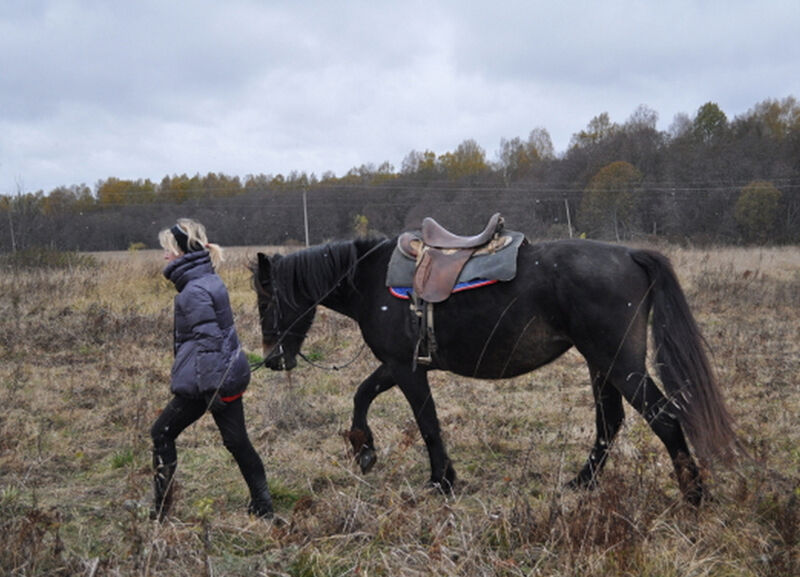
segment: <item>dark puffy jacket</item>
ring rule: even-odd
[[[235,396],[244,391],[250,381],[250,368],[246,355],[242,349],[235,328],[228,292],[221,278],[214,272],[208,251],[199,251],[186,254],[169,263],[164,270],[164,276],[174,283],[178,292],[174,300],[174,360],[171,376],[171,390],[174,394],[197,397],[218,389],[221,397]]]

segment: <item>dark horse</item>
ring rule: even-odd
[[[354,398],[354,414],[349,438],[364,473],[376,462],[373,437],[367,422],[368,407],[378,394],[398,385],[410,405],[429,454],[432,485],[449,492],[456,476],[444,445],[426,373],[437,368],[470,377],[497,379],[525,374],[552,361],[574,346],[588,362],[596,410],[596,439],[585,465],[568,485],[593,488],[624,417],[623,398],[639,412],[665,446],[673,462],[681,490],[688,501],[698,505],[704,493],[700,472],[687,443],[687,437],[701,463],[730,454],[737,440],[705,352],[703,340],[668,259],[658,252],[582,240],[559,241],[521,245],[516,276],[513,280],[454,294],[434,307],[436,349],[430,366],[413,363],[416,340],[408,301],[395,298],[385,286],[387,268],[395,241],[364,239],[319,245],[285,256],[260,254],[251,266],[258,298],[266,365],[275,370],[291,370],[319,304],[356,320],[368,347],[382,364],[360,384]],[[645,369],[650,312],[657,366],[666,395],[655,385]]]

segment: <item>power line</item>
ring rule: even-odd
[[[551,201],[562,201],[567,196],[582,195],[587,189],[578,186],[553,184],[547,186],[531,185],[499,186],[495,185],[459,186],[438,185],[418,186],[411,184],[393,185],[349,184],[345,185],[317,185],[306,188],[305,193],[316,202],[325,201],[328,194],[350,191],[380,194],[401,193],[430,195],[443,194],[474,195],[492,195],[501,199],[522,195],[528,200]],[[294,206],[289,203],[283,204],[281,197],[289,196],[299,201],[305,189],[267,188],[256,190],[243,189],[227,196],[215,196],[215,192],[232,192],[227,188],[204,188],[180,190],[182,198],[171,198],[173,191],[126,190],[118,199],[92,197],[93,201],[87,208],[110,208],[129,206],[183,205],[193,203],[222,203],[232,206],[262,206],[244,204],[240,200],[257,195],[263,195],[274,206]],[[640,195],[659,194],[689,197],[696,200],[699,194],[736,193],[754,180],[734,182],[692,182],[677,184],[664,182],[642,185],[634,189]],[[765,180],[782,192],[793,192],[800,189],[800,182],[787,179]],[[63,200],[65,205],[85,203],[87,199],[76,198]],[[403,206],[403,202],[384,203],[387,206]],[[341,197],[337,197],[330,202],[340,205],[342,201]],[[629,189],[603,189],[609,192],[621,192]],[[37,198],[41,202],[47,202],[50,197]],[[7,198],[12,203],[19,195]],[[132,200],[138,196],[140,200]]]

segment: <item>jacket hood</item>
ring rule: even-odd
[[[186,284],[192,280],[212,273],[213,275],[214,271],[208,251],[198,251],[185,254],[169,263],[165,268],[163,273],[166,278],[174,283],[178,292],[182,291]]]

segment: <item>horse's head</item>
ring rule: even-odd
[[[292,370],[297,364],[296,358],[314,318],[315,308],[313,303],[306,306],[296,303],[295,295],[288,293],[294,289],[289,282],[283,282],[281,276],[275,273],[282,258],[279,254],[270,257],[258,252],[257,260],[252,266],[254,286],[256,292],[261,325],[263,350],[265,358],[265,365],[274,370]]]

